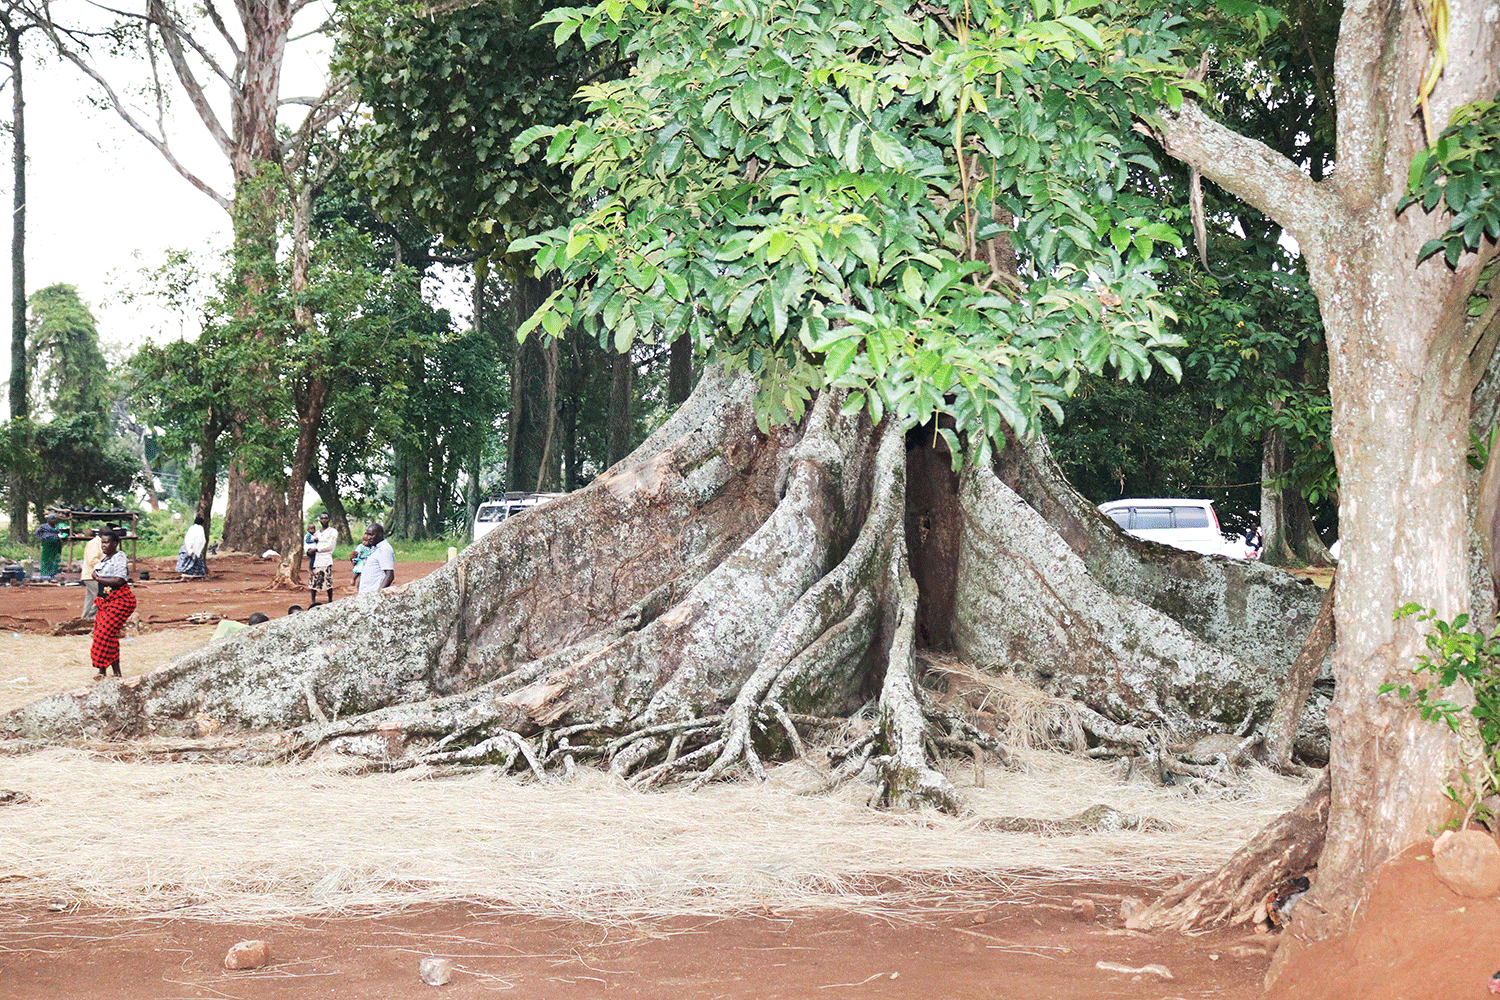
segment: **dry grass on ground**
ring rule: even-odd
[[[1228,855],[1266,821],[1301,798],[1300,784],[1259,770],[1239,797],[1119,782],[1120,767],[1054,754],[1027,752],[1025,771],[988,770],[986,788],[973,788],[970,767],[955,765],[953,776],[975,808],[967,818],[878,812],[863,805],[869,788],[854,783],[831,797],[799,794],[819,781],[822,772],[800,762],[778,767],[767,784],[723,784],[698,792],[638,793],[601,772],[586,772],[573,782],[542,786],[489,772],[427,780],[418,772],[348,777],[326,763],[259,769],[226,765],[125,763],[77,750],[51,749],[0,758],[0,788],[26,793],[26,804],[0,807],[0,876],[10,897],[134,912],[242,918],[396,908],[442,900],[474,900],[507,911],[608,920],[643,915],[711,915],[806,907],[831,907],[880,914],[1024,892],[1030,879],[1152,881],[1207,869]],[[1097,802],[1171,823],[1168,833],[1118,832],[1052,837],[984,831],[978,820],[1003,815],[1066,818]]]
[[[92,684],[93,671],[89,661],[90,635],[54,636],[4,631],[0,633],[0,711],[6,711],[29,703],[45,695]],[[142,674],[163,666],[180,654],[203,645],[210,639],[216,626],[206,625],[197,627],[145,632],[128,630],[122,640],[122,668],[126,677]]]

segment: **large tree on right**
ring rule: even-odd
[[[1341,929],[1381,863],[1451,820],[1454,806],[1443,790],[1465,766],[1456,736],[1379,690],[1384,683],[1410,683],[1410,670],[1423,645],[1420,624],[1391,616],[1405,602],[1420,602],[1450,621],[1470,607],[1467,543],[1471,512],[1465,491],[1471,396],[1493,355],[1499,286],[1494,235],[1470,229],[1468,245],[1420,258],[1432,240],[1446,241],[1454,216],[1447,204],[1403,205],[1412,164],[1462,106],[1493,98],[1500,84],[1500,21],[1491,0],[1349,0],[1344,9],[1336,55],[1337,159],[1332,175],[1315,182],[1292,161],[1223,126],[1190,104],[1149,124],[1166,150],[1282,224],[1299,243],[1320,303],[1329,346],[1334,449],[1341,480],[1342,563],[1337,598],[1336,698],[1330,713],[1333,741],[1331,814],[1316,885],[1293,938],[1314,939]]]

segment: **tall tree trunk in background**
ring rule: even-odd
[[[633,383],[634,365],[630,353],[615,353],[611,357],[611,385],[608,420],[608,440],[606,466],[612,466],[630,452],[632,429]]]
[[[1268,431],[1263,443],[1260,520],[1264,538],[1264,548],[1260,560],[1275,566],[1292,567],[1329,564],[1333,559],[1318,534],[1306,501],[1297,489],[1284,483],[1293,463],[1284,436],[1279,430]]]
[[[669,348],[668,403],[675,405],[679,404],[685,400],[691,392],[692,380],[693,342],[690,334],[684,334],[673,340]]]
[[[407,537],[410,521],[409,477],[410,447],[403,439],[398,439],[394,444],[392,479],[392,506],[386,522],[387,534],[393,537],[403,538]]]
[[[386,534],[390,537],[415,540],[425,537],[424,496],[424,473],[426,458],[423,447],[416,441],[423,435],[420,416],[409,401],[402,421],[403,431],[393,442],[392,507],[385,521]],[[425,356],[420,349],[414,349],[409,356],[406,379],[409,389],[419,385],[424,378],[427,368]]]
[[[447,480],[449,469],[444,457],[446,451],[435,437],[428,451],[424,495],[426,537],[438,537],[444,533],[447,514]]]
[[[461,536],[467,538],[471,527],[474,523],[481,500],[481,480],[482,446],[476,444],[467,457],[467,488],[465,492],[464,523],[460,531]]]
[[[556,429],[557,344],[543,345],[541,336],[532,336],[523,342],[511,342],[511,392],[507,457],[506,490],[511,491],[531,491],[556,485],[557,477],[548,475],[549,467],[557,465],[562,443],[553,441]],[[551,282],[523,275],[515,281],[513,303],[518,322],[536,309],[553,290]]]
[[[258,554],[262,544],[282,554],[286,553],[287,541],[284,537],[288,503],[284,487],[257,481],[247,473],[244,460],[239,453],[231,454],[228,467],[229,494],[223,524],[223,544],[227,549]]]
[[[29,416],[26,350],[27,308],[25,257],[26,227],[26,152],[21,30],[8,20],[3,21],[12,76],[12,126],[13,199],[11,257],[12,309],[11,368],[9,384],[9,414],[12,421],[23,421]],[[9,497],[10,539],[17,542],[30,542],[30,533],[24,484],[19,471],[11,471],[8,483]]]
[[[1263,438],[1260,496],[1260,524],[1264,540],[1261,561],[1274,566],[1291,566],[1299,563],[1288,539],[1287,489],[1281,483],[1289,465],[1284,437],[1280,431],[1272,429]]]
[[[231,214],[238,293],[242,297],[236,308],[244,336],[253,342],[269,342],[278,335],[270,329],[271,307],[276,286],[277,227],[281,205],[280,179],[275,175],[283,157],[276,130],[282,65],[294,10],[292,0],[237,0],[236,7],[244,34],[244,49],[238,60],[244,74],[232,109],[232,135],[227,151],[235,187]],[[264,481],[251,478],[241,453],[247,427],[265,422],[267,413],[244,404],[235,417],[236,454],[229,464],[229,500],[224,525],[224,543],[234,550],[257,551],[266,546],[286,554],[300,548],[300,495],[292,497],[287,477],[273,474]],[[181,79],[187,71],[181,25],[161,0],[148,0],[149,17],[161,28],[163,40]],[[212,115],[199,90],[192,106],[205,120]],[[266,386],[278,384],[280,373],[267,366],[260,373]]]
[[[347,511],[336,488],[325,478],[315,464],[308,470],[307,482],[317,493],[330,517],[330,523],[338,531],[341,542],[352,545],[353,535],[349,522]]]
[[[223,430],[217,407],[211,407],[200,442],[198,470],[199,478],[198,497],[195,506],[194,518],[202,518],[205,525],[211,525],[212,508],[216,493],[219,465],[218,442]]]

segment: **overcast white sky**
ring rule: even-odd
[[[229,245],[228,216],[213,201],[183,180],[159,153],[126,126],[112,110],[89,103],[95,88],[73,67],[47,55],[37,38],[25,68],[28,158],[27,295],[59,281],[75,285],[95,315],[103,345],[137,345],[147,340],[196,335],[196,328],[145,304],[123,304],[119,293],[129,282],[139,286],[138,270],[160,265],[168,248],[188,249],[209,261]],[[195,117],[180,116],[172,143],[177,155],[222,192],[229,189],[229,168]],[[288,58],[284,95],[316,93],[323,77],[319,56],[292,48]],[[5,303],[0,364],[9,377],[9,253],[0,253],[4,263],[0,299]],[[7,207],[11,204],[11,151],[8,132],[0,135],[0,196]],[[0,91],[0,120],[10,121],[11,91]],[[9,248],[10,226],[0,227],[0,247]],[[130,67],[115,66],[111,71],[117,77]]]

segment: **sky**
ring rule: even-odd
[[[33,44],[25,68],[27,147],[27,294],[59,282],[75,285],[94,314],[103,346],[135,347],[146,341],[196,337],[196,323],[139,300],[128,301],[128,289],[144,286],[139,271],[161,265],[168,249],[188,249],[210,264],[229,244],[229,216],[212,200],[178,175],[162,156],[109,109],[89,102],[99,91],[76,68],[47,55],[40,44]],[[169,123],[174,152],[214,187],[228,193],[229,167],[196,118],[181,113]],[[314,93],[321,87],[321,59],[289,48],[283,95]],[[6,205],[11,204],[10,133],[0,133],[0,188]],[[117,90],[138,67],[117,63],[106,70]],[[11,90],[0,90],[0,119],[10,120]],[[0,282],[8,331],[10,298],[8,277]],[[9,226],[0,235],[0,247],[9,247]],[[9,347],[0,352],[8,379]]]
[[[183,334],[179,320],[148,307],[120,305],[121,292],[127,281],[138,285],[137,270],[161,263],[168,248],[192,249],[210,256],[228,244],[228,216],[214,202],[177,175],[164,159],[111,111],[94,107],[85,101],[86,87],[75,69],[55,64],[30,69],[25,78],[28,161],[27,192],[27,294],[57,282],[73,284],[94,312],[102,342],[138,344],[146,338]],[[228,166],[194,133],[183,128],[181,145],[219,185],[227,179]],[[5,202],[11,203],[9,142],[3,144]],[[9,118],[11,92],[0,93],[0,113]],[[7,318],[10,310],[9,281],[3,283]],[[7,372],[10,353],[4,352]]]

